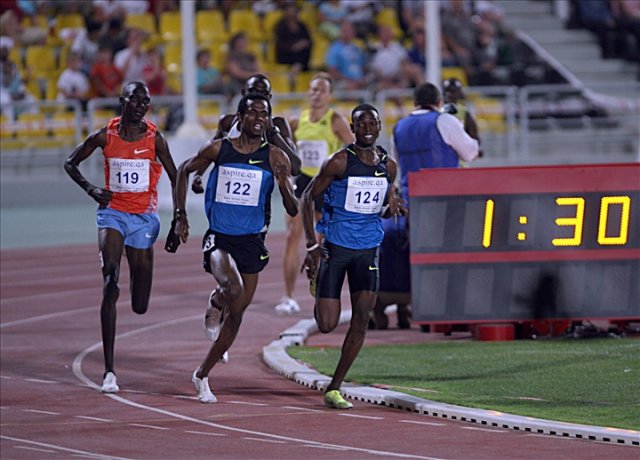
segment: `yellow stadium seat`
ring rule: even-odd
[[[222,45],[218,43],[210,45],[208,48],[211,54],[211,66],[221,71],[222,72],[224,70],[225,66],[227,52],[226,45]]]
[[[49,134],[49,130],[47,121],[43,113],[23,113],[18,116],[17,122],[16,133],[17,137],[25,142],[29,146],[37,148],[41,148],[56,147],[61,145],[60,141],[52,138]]]
[[[200,123],[206,130],[216,131],[221,115],[221,111],[218,105],[207,104],[207,105],[198,108],[198,118]]]
[[[65,14],[60,14],[56,16],[53,36],[55,39],[49,44],[56,46],[66,42],[71,42],[72,40],[68,39],[64,40],[60,33],[65,29],[85,29],[86,27],[84,19],[81,14],[73,13],[67,13]]]
[[[229,37],[222,12],[218,10],[201,10],[196,13],[196,35],[198,43],[203,44],[209,44],[227,42]]]
[[[462,83],[463,87],[468,87],[468,79],[466,73],[463,68],[459,67],[443,67],[441,70],[441,77],[443,81],[452,78],[456,78]]]
[[[385,25],[389,26],[393,32],[394,38],[398,39],[402,37],[403,33],[398,20],[397,14],[395,9],[387,7],[379,11],[376,16],[375,21],[378,26]]]
[[[306,93],[309,89],[310,84],[313,77],[316,73],[315,71],[302,71],[297,74],[294,81],[294,92],[300,93],[304,92]]]
[[[58,69],[56,59],[56,49],[50,46],[44,45],[32,45],[27,48],[25,56],[25,66],[31,73],[34,78],[50,78],[54,72]]]
[[[177,94],[182,94],[182,72],[169,72],[167,76],[167,85],[169,89],[173,92]]]
[[[229,15],[229,31],[230,35],[234,35],[239,32],[244,32],[249,40],[262,41],[265,39],[260,18],[250,9],[232,9]]]
[[[282,10],[277,9],[267,12],[264,17],[262,21],[263,29],[265,36],[266,40],[273,40],[275,36],[275,27],[282,17]]]
[[[299,18],[301,22],[305,24],[310,34],[313,35],[316,29],[319,22],[319,16],[318,12],[317,7],[311,4],[305,4],[301,9],[299,14]]]
[[[6,152],[10,150],[19,150],[25,147],[25,142],[23,138],[19,137],[15,137],[16,127],[16,122],[10,119],[4,115],[0,114],[0,139],[2,146],[2,152],[3,158],[6,158],[7,154]]]
[[[125,19],[125,26],[128,28],[135,28],[143,31],[152,37],[157,35],[157,29],[155,19],[151,13],[145,12],[146,13],[128,14]]]
[[[71,144],[75,142],[76,138],[76,131],[78,128],[75,113],[71,112],[55,112],[51,118],[47,122],[49,129],[54,137],[55,138],[66,143]]]
[[[164,67],[169,73],[173,73],[181,71],[182,67],[182,47],[180,43],[174,43],[170,43],[165,46],[163,60]]]
[[[480,135],[484,132],[489,132],[501,134],[506,132],[506,125],[504,117],[505,109],[500,100],[494,98],[479,96],[474,97],[469,97],[469,99],[473,104],[474,112]]]
[[[90,128],[92,131],[95,130],[100,129],[106,126],[110,120],[116,116],[116,114],[113,110],[107,109],[96,109],[91,115],[91,124]]]
[[[13,46],[15,47],[12,47],[9,53],[9,58],[12,62],[16,64],[16,65],[19,71],[20,70],[24,69],[24,63],[22,51],[22,48],[18,46]]]
[[[290,93],[292,89],[291,86],[291,79],[289,73],[274,73],[268,75],[270,82],[271,82],[272,92],[277,93]]]
[[[326,65],[326,54],[329,47],[330,43],[327,39],[322,36],[317,35],[314,41],[311,52],[310,63],[310,67],[314,69],[325,69]]]
[[[165,43],[181,41],[181,17],[179,11],[166,11],[161,14],[159,20],[159,32],[162,39]]]

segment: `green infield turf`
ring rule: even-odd
[[[387,386],[391,389],[434,401],[476,408],[495,410],[514,414],[574,423],[640,430],[640,340],[631,338],[618,339],[558,339],[539,341],[520,340],[507,342],[446,342],[385,346],[364,346],[347,377],[347,381],[359,384]],[[322,374],[332,375],[340,353],[340,348],[289,347],[288,351],[291,356],[312,366]]]

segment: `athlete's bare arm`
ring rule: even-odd
[[[280,191],[286,212],[292,217],[298,215],[298,202],[294,194],[292,185],[289,179],[291,172],[291,166],[287,155],[281,149],[274,145],[270,145],[269,156],[270,154],[270,164]]]
[[[97,148],[105,148],[107,141],[106,128],[102,128],[91,133],[72,153],[67,159],[64,164],[64,168],[68,175],[91,197],[102,206],[106,206],[112,198],[112,192],[103,188],[97,187],[92,184],[84,177],[79,168],[80,163],[87,159]]]
[[[184,161],[179,167],[177,172],[174,196],[174,216],[176,220],[175,232],[180,238],[183,243],[187,241],[189,232],[189,228],[188,221],[185,210],[188,180],[189,174],[202,168],[206,169],[209,165],[217,160],[222,143],[221,139],[207,141],[201,148],[197,154]]]

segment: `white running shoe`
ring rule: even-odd
[[[101,391],[104,393],[116,393],[119,391],[119,387],[117,383],[116,375],[112,372],[107,372],[104,377],[102,386]]]
[[[213,403],[217,402],[217,398],[215,396],[211,391],[208,382],[208,376],[201,379],[196,376],[197,370],[192,374],[192,381],[195,387],[198,394],[198,398],[200,402],[205,403]]]
[[[292,315],[300,312],[300,307],[296,300],[285,295],[281,300],[279,304],[275,306],[275,312],[279,315]]]
[[[205,334],[209,341],[215,342],[219,335],[222,323],[222,310],[214,306],[212,301],[215,294],[216,290],[213,290],[210,296],[209,303],[206,311],[204,323]]]
[[[229,355],[228,351],[225,351],[220,359],[220,363],[221,362],[225,364],[229,362]]]

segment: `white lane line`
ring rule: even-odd
[[[115,421],[111,420],[97,417],[78,415],[74,416],[74,417],[87,420],[112,423]]]
[[[306,444],[302,446],[304,447],[317,448],[330,450],[343,451],[349,450],[348,448],[339,446],[318,445],[312,444]]]
[[[204,432],[198,431],[189,430],[185,430],[185,433],[192,434],[200,435],[213,436],[224,437],[228,436],[227,434],[219,433]]]
[[[158,430],[169,430],[169,428],[150,425],[144,424],[133,423],[129,423],[130,426],[153,429]]]
[[[49,384],[57,384],[60,382],[56,381],[46,380],[30,378],[27,378],[26,381],[38,383]]]
[[[300,407],[292,406],[282,406],[283,409],[287,409],[303,411],[308,412],[318,413],[322,413],[326,411],[316,409],[312,409]]]
[[[3,323],[0,324],[0,329],[8,327],[26,324],[32,322],[56,318],[91,311],[95,311],[98,307],[94,306],[87,307],[71,310],[32,317]]]
[[[376,416],[367,416],[363,415],[351,414],[341,413],[340,416],[349,417],[366,419],[375,420],[380,420],[384,419],[384,417]]]
[[[479,431],[495,433],[497,434],[508,433],[509,431],[505,429],[506,430],[500,430],[484,428],[472,427],[470,427],[464,426],[459,428],[469,430],[475,431]]]
[[[38,410],[34,409],[23,409],[23,411],[28,412],[43,414],[50,415],[61,415],[61,413],[55,412]]]
[[[46,453],[55,453],[56,451],[54,450],[38,448],[26,446],[14,446],[14,448],[19,449],[41,452]]]
[[[116,394],[104,394],[105,397],[129,406],[181,420],[210,427],[243,434],[263,437],[299,443],[324,448],[333,448],[341,450],[386,456],[390,458],[413,458],[423,460],[445,460],[440,458],[407,454],[389,451],[376,450],[349,446],[345,446],[263,432],[233,427],[207,421],[132,401]],[[82,372],[82,362],[89,353],[101,349],[102,343],[100,340],[79,353],[73,360],[72,368],[75,376],[89,387],[97,391],[101,391],[101,387],[90,379]],[[188,316],[153,324],[115,336],[117,341],[128,337],[164,327],[171,326],[201,318],[201,314]]]
[[[54,449],[57,451],[69,452],[69,453],[85,455],[89,456],[92,458],[102,460],[135,460],[131,458],[119,457],[108,455],[74,449],[66,448],[61,446],[18,438],[10,437],[11,436],[0,435],[0,439],[10,440],[11,441],[23,443],[29,445],[34,445],[36,446]]]
[[[409,420],[399,420],[400,423],[407,423],[420,425],[437,426],[446,426],[446,423],[432,422],[428,422]]]
[[[276,440],[260,438],[248,437],[243,437],[243,439],[248,440],[263,442],[278,444],[285,444],[288,442],[286,441]]]
[[[270,404],[262,403],[249,402],[241,401],[228,401],[225,403],[234,404],[244,405],[255,406],[267,406]]]

